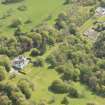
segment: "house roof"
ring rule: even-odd
[[[98,7],[96,10],[96,15],[105,15],[105,8],[103,7]]]
[[[27,65],[28,63],[27,57],[26,59],[24,56],[18,56],[18,57],[14,59],[12,63],[13,67],[20,68],[20,69]]]

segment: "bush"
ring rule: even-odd
[[[4,80],[6,77],[6,72],[4,68],[2,67],[0,67],[0,81]]]
[[[18,82],[18,86],[27,99],[29,99],[31,96],[31,90],[30,85],[27,81],[23,80],[21,80]]]
[[[47,57],[46,60],[47,63],[50,64],[51,67],[55,67],[57,65],[57,61],[55,56],[53,55],[51,55]]]
[[[51,90],[56,93],[67,93],[69,89],[69,86],[66,84],[62,82],[64,81],[60,80],[55,80],[50,87]]]
[[[64,97],[61,103],[61,104],[68,105],[69,105],[69,101],[67,97]]]
[[[74,0],[65,0],[64,5],[66,5],[74,2],[72,1]]]
[[[22,5],[18,7],[18,10],[23,11],[27,10],[27,7],[24,5]]]
[[[31,19],[27,19],[24,23],[24,24],[28,24],[32,23],[32,20]]]
[[[68,96],[73,98],[77,98],[82,97],[82,95],[78,90],[73,87],[70,87],[69,90],[69,92]]]
[[[10,59],[6,56],[2,55],[4,56],[0,56],[0,65],[4,67],[5,67],[6,71],[10,71],[11,67],[10,63]]]
[[[33,66],[41,67],[45,64],[44,63],[43,59],[42,59],[38,57],[33,63]]]
[[[5,95],[1,95],[0,93],[0,105],[12,105],[12,101],[8,98],[9,97]]]
[[[20,24],[21,26],[21,21],[19,19],[15,19],[13,20],[12,20],[11,24],[9,26],[13,28],[15,28],[19,26]]]
[[[36,48],[34,48],[31,52],[31,56],[38,56],[40,53],[40,51]]]
[[[98,0],[100,1],[100,5],[101,7],[105,7],[105,1],[103,0]]]
[[[25,0],[3,0],[2,3],[5,4],[14,3],[23,1]]]
[[[104,42],[105,38],[105,32],[104,32],[100,34],[97,39],[96,42],[95,42],[93,47],[94,53],[97,57],[101,58],[105,57],[105,40]]]

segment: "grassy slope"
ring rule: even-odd
[[[8,17],[5,19],[1,19],[0,22],[0,33],[2,34],[9,35],[7,34],[11,35],[13,33],[13,29],[8,28],[8,26],[13,19],[15,19],[19,18],[24,23],[27,19],[31,19],[33,23],[28,25],[24,25],[23,23],[23,28],[24,26],[23,30],[26,30],[40,23],[46,18],[50,15],[53,15],[54,16],[61,11],[62,11],[62,8],[64,8],[62,4],[65,1],[63,0],[25,0],[25,2],[13,4],[5,5],[0,4],[0,17],[6,14],[8,10],[9,11],[10,11],[12,15]],[[22,5],[26,5],[27,6],[27,10],[25,11],[19,11],[17,8]]]

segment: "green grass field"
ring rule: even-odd
[[[56,15],[61,11],[63,10],[64,6],[62,5],[64,1],[65,0],[25,0],[25,1],[21,3],[9,4],[6,5],[0,4],[0,17],[1,17],[5,16],[7,17],[3,18],[5,19],[0,19],[0,33],[4,35],[12,35],[14,29],[12,29],[8,28],[8,26],[14,18],[15,19],[20,19],[22,21],[23,29],[24,30],[26,31],[27,30],[41,23],[46,20],[49,15],[53,17],[54,15],[54,17],[51,21],[50,19],[51,23],[50,21],[51,24],[52,20],[54,20],[55,16]],[[21,11],[17,9],[20,5],[21,6],[24,5],[28,8],[24,11]],[[31,24],[24,25],[24,22],[29,19],[33,21],[32,22]],[[11,16],[6,16],[9,13],[11,14]]]

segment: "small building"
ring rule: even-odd
[[[105,15],[105,8],[103,7],[98,7],[95,12],[96,12],[97,17],[98,16],[102,16]]]
[[[29,61],[26,57],[22,56],[19,56],[15,58],[12,63],[13,68],[20,70],[24,68],[24,67],[28,65]]]

